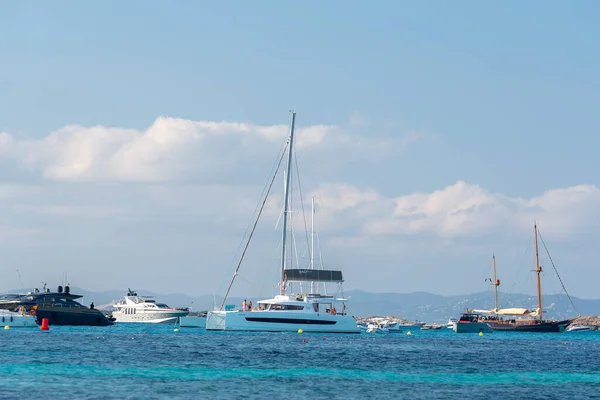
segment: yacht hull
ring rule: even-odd
[[[485,323],[477,322],[462,323],[458,322],[453,325],[453,331],[457,333],[477,333],[481,332],[486,333],[492,333],[493,331],[489,324]]]
[[[181,317],[180,320],[179,326],[183,328],[185,327],[188,328],[206,328],[206,317],[188,316],[184,317]]]
[[[493,321],[488,322],[488,323],[494,331],[505,331],[528,332],[535,332],[544,333],[551,332],[556,333],[563,332],[570,323],[570,320],[565,320],[561,321],[547,321],[528,323],[526,323],[493,322]]]
[[[361,329],[357,326],[356,321],[353,317],[346,315],[316,314],[285,312],[261,311],[253,311],[249,312],[241,311],[209,311],[206,320],[206,329],[212,331],[251,331],[274,332],[296,332],[301,329],[304,332],[327,333],[360,333]]]
[[[5,311],[1,311],[0,316],[1,326],[4,327],[8,326],[12,328],[22,327],[24,328],[37,327],[35,319],[32,315],[24,315],[20,313]]]
[[[175,323],[179,317],[184,317],[189,313],[184,311],[177,311],[175,312],[145,312],[137,314],[126,314],[119,312],[113,312],[113,316],[116,322],[123,323],[150,323],[154,324],[167,323]]]
[[[81,308],[75,308],[71,309],[58,307],[54,308],[48,308],[40,306],[36,312],[36,323],[41,324],[43,318],[48,318],[50,326],[55,325],[66,325],[75,326],[79,325],[88,326],[104,326],[113,325],[113,322],[106,317],[101,311],[93,309]]]

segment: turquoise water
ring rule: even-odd
[[[65,397],[107,399],[188,399],[197,398],[250,399],[275,398],[298,399],[363,398],[463,399],[468,398],[545,399],[561,398],[578,399],[600,398],[600,332],[579,332],[556,334],[492,333],[480,337],[476,334],[455,334],[446,328],[440,331],[413,331],[411,336],[404,334],[372,335],[341,335],[209,332],[183,328],[178,333],[170,326],[122,324],[109,327],[52,327],[50,332],[42,332],[36,329],[13,329],[0,332],[0,398],[28,397],[50,399]]]

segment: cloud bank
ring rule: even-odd
[[[243,233],[250,222],[262,190],[289,130],[285,124],[268,126],[236,122],[195,121],[161,116],[145,130],[115,127],[70,125],[38,138],[23,138],[6,133],[0,133],[0,162],[17,165],[21,174],[30,175],[35,183],[14,183],[14,177],[0,184],[0,242],[12,267],[31,270],[33,275],[50,280],[65,269],[79,275],[80,284],[91,289],[125,287],[132,282],[155,291],[177,290],[190,292],[215,293],[215,283],[230,277],[230,262]],[[319,182],[303,189],[307,204],[314,195],[317,205],[316,219],[323,244],[339,255],[329,255],[329,261],[346,269],[359,289],[403,291],[390,283],[401,276],[410,279],[414,271],[404,271],[396,265],[434,264],[441,245],[455,250],[456,269],[476,251],[464,243],[475,243],[490,254],[496,241],[530,231],[536,219],[546,239],[563,242],[579,232],[593,232],[600,217],[600,189],[590,183],[550,189],[531,197],[512,197],[460,180],[427,192],[405,193],[400,186],[396,192],[353,179],[355,171],[378,173],[382,161],[391,164],[411,146],[418,148],[422,135],[411,133],[388,137],[331,125],[299,126],[297,146],[300,168]],[[282,188],[275,188],[262,227],[272,233],[280,214]],[[258,248],[273,258],[277,235],[257,233]],[[368,283],[363,266],[389,277],[388,282]],[[138,273],[146,267],[158,272],[156,276]],[[255,276],[262,276],[258,267],[265,263],[257,256]],[[297,228],[304,225],[299,212],[295,214]],[[105,278],[89,273],[100,270]],[[417,289],[436,291],[436,286]],[[180,278],[169,279],[168,272]],[[201,282],[193,277],[204,276]]]

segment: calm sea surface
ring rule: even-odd
[[[0,398],[53,399],[57,398],[134,399],[192,399],[196,398],[225,399],[313,399],[354,398],[469,399],[484,398],[521,399],[581,399],[600,398],[600,332],[579,332],[556,334],[495,333],[480,337],[476,334],[456,334],[445,328],[440,331],[413,331],[410,336],[405,333],[382,335],[340,335],[208,332],[186,327],[175,333],[173,326],[122,324],[109,327],[52,327],[50,332],[42,332],[36,329],[0,330]]]

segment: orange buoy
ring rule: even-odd
[[[40,329],[41,330],[45,330],[45,331],[49,330],[49,322],[48,318],[42,318],[42,323]]]

